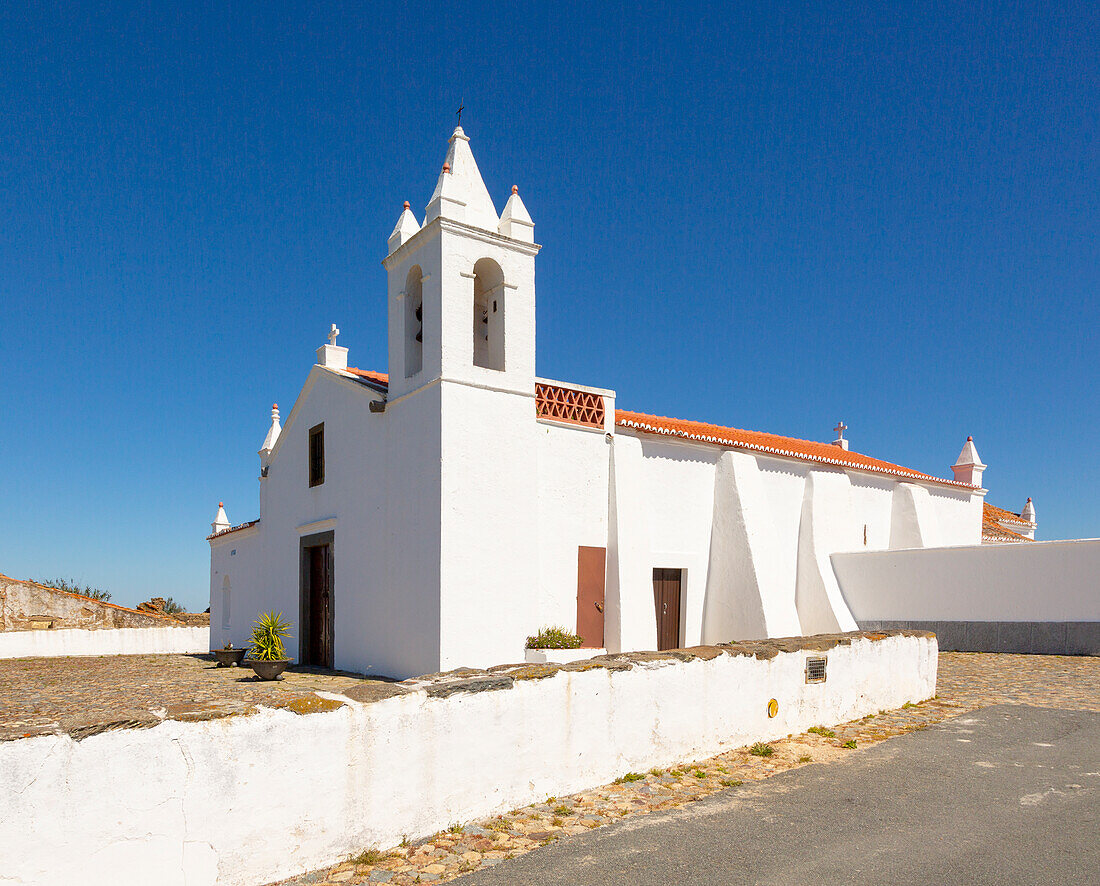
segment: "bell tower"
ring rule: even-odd
[[[500,216],[496,211],[461,126],[449,138],[448,150],[421,225],[406,203],[388,243],[389,253],[383,263],[388,273],[389,388],[385,413],[392,452],[387,472],[401,485],[408,512],[390,527],[401,572],[393,578],[418,595],[438,592],[430,618],[438,618],[440,670],[466,665],[485,666],[518,659],[526,636],[537,630],[537,562],[535,358],[535,259],[540,247],[534,243],[533,224],[515,186]]]
[[[388,273],[388,335],[391,402],[440,379],[533,395],[535,366],[535,316],[534,261],[540,247],[533,242],[533,224],[515,186],[499,217],[473,156],[468,135],[456,127],[421,226],[407,202],[388,241],[389,254],[383,263]]]

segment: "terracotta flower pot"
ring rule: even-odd
[[[274,680],[278,679],[282,673],[291,663],[291,659],[269,660],[245,659],[245,663],[250,666],[258,677],[262,680]]]
[[[218,667],[238,667],[240,666],[246,652],[245,648],[234,648],[224,649],[211,650],[216,658]]]

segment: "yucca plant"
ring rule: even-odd
[[[282,614],[273,611],[262,615],[254,624],[250,646],[250,658],[260,661],[281,661],[287,658],[283,643],[283,637],[289,637],[290,624],[284,620]]]

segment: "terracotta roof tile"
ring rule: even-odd
[[[986,503],[984,507],[984,514],[1000,523],[1018,524],[1030,528],[1033,524],[1023,518],[1018,514],[996,506]]]
[[[1004,523],[1010,523],[1030,527],[1032,524],[1022,520],[1019,515],[987,503],[983,503],[982,536],[983,540],[1010,542],[1030,542],[1034,540],[1010,528]]]
[[[721,426],[705,423],[616,410],[616,424],[647,433],[673,436],[730,447],[748,449],[820,463],[832,464],[946,485],[969,490],[977,488],[966,483],[940,478],[841,448],[831,444]]]
[[[388,387],[388,374],[369,370],[365,370],[353,367],[349,367],[345,370],[349,373],[387,387]]]
[[[699,422],[650,415],[642,413],[616,410],[616,424],[647,433],[673,436],[726,446],[749,449],[815,462],[851,467],[873,472],[926,481],[968,490],[979,488],[960,482],[937,477],[857,453],[841,449],[831,444],[721,426]],[[388,374],[349,367],[347,372],[383,386],[388,386]]]

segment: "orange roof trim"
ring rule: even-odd
[[[857,453],[845,450],[831,444],[721,426],[705,423],[616,410],[616,424],[647,433],[672,436],[708,443],[765,452],[785,457],[848,467],[930,482],[968,490],[980,488],[962,482],[940,478]]]

